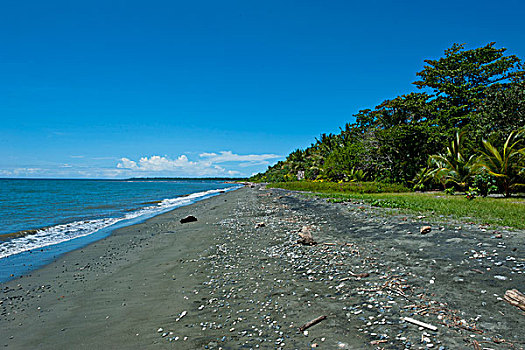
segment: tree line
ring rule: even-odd
[[[525,108],[525,71],[521,61],[516,55],[505,55],[506,48],[496,48],[494,42],[474,49],[466,49],[464,44],[455,44],[444,52],[444,56],[436,60],[426,60],[423,70],[417,73],[418,80],[413,83],[420,91],[402,95],[386,101],[372,109],[361,110],[354,115],[355,122],[346,124],[337,134],[322,134],[309,147],[291,152],[285,160],[269,167],[267,171],[251,177],[252,181],[280,182],[301,179],[323,181],[375,181],[404,184],[422,190],[440,187],[465,191],[474,188],[482,192],[498,191],[507,195],[519,189],[519,184],[525,182],[525,150],[524,146]]]

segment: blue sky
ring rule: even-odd
[[[468,48],[478,47],[494,41],[509,52],[525,59],[525,4],[522,0],[480,1],[232,1],[30,1],[1,1],[0,10],[0,177],[126,178],[132,176],[247,176],[263,170],[295,149],[309,146],[320,133],[337,132],[360,109],[373,107],[384,100],[416,90],[411,84],[427,59],[438,59],[454,42],[466,43]]]

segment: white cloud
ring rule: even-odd
[[[219,155],[215,153],[201,153],[199,156],[208,160],[214,163],[235,162],[247,162],[251,164],[268,164],[267,160],[272,159],[280,158],[281,156],[273,154],[261,154],[241,155],[235,154],[230,151],[221,151]]]
[[[115,178],[125,176],[125,170],[121,169],[94,168],[88,168],[86,169],[80,169],[70,173],[75,175],[75,177],[80,176],[84,178]]]
[[[138,168],[145,171],[163,171],[170,170],[187,169],[191,169],[197,167],[198,165],[197,163],[189,161],[186,155],[180,155],[176,160],[171,160],[166,157],[157,156],[153,156],[148,159],[147,157],[142,157],[139,162]]]
[[[47,168],[27,167],[23,167],[4,169],[0,169],[0,177],[29,178],[113,178],[122,177],[128,175],[124,169],[96,167],[83,165],[84,166],[76,166],[68,164],[56,164]]]
[[[27,168],[22,168],[6,169],[0,170],[0,175],[7,176],[21,177],[33,175],[39,175],[45,173],[45,169],[37,168],[33,168],[25,167]]]
[[[138,167],[136,162],[131,160],[127,158],[121,158],[121,162],[117,164],[117,168],[130,169],[137,169]]]
[[[46,177],[55,178],[107,178],[142,177],[221,177],[248,176],[253,173],[264,170],[263,168],[269,161],[281,157],[273,154],[252,154],[240,155],[227,150],[219,152],[207,152],[195,155],[191,159],[189,155],[183,154],[174,158],[157,155],[142,157],[138,159],[122,158],[114,158],[112,162],[110,157],[101,157],[93,162],[94,158],[78,155],[68,156],[76,160],[70,163],[66,161],[60,163],[44,162],[24,166],[0,167],[0,177],[37,177],[42,178]]]
[[[206,153],[202,153],[198,156],[203,157],[213,157],[218,155],[215,153],[208,153],[204,152]]]
[[[160,156],[156,155],[149,157],[143,157],[136,161],[126,158],[121,158],[117,166],[117,168],[133,173],[150,174],[154,175],[162,173],[162,176],[238,176],[242,174],[241,171],[234,169],[267,164],[269,159],[279,158],[280,156],[272,154],[263,154],[239,155],[229,151],[223,151],[218,154],[213,152],[200,153],[198,160],[194,161],[190,160],[186,155],[181,155],[175,159],[171,159],[166,156]],[[230,163],[227,169],[219,164]]]
[[[117,168],[146,173],[169,173],[174,175],[172,176],[214,176],[228,174],[227,170],[217,165],[212,164],[208,162],[194,162],[189,160],[186,155],[182,155],[173,160],[163,156],[142,157],[138,162],[123,157],[117,165]]]
[[[118,160],[118,158],[116,157],[91,157],[92,160]]]

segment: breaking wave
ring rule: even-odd
[[[84,220],[33,230],[22,231],[7,235],[6,238],[12,238],[0,243],[0,259],[27,251],[37,249],[90,235],[98,231],[112,226],[118,223],[124,223],[129,220],[131,224],[142,219],[144,220],[163,213],[178,207],[188,205],[200,200],[229,191],[239,188],[238,185],[230,188],[209,190],[175,198],[170,198],[160,201],[155,205],[147,206],[142,208],[125,214],[124,216],[115,218],[104,218],[89,220]]]

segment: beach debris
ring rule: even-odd
[[[372,345],[377,345],[379,344],[388,342],[389,341],[385,339],[383,340],[374,340],[369,343]]]
[[[433,331],[437,331],[437,327],[427,323],[425,323],[409,317],[404,317],[403,320],[410,323],[414,324],[421,327],[426,328]]]
[[[506,291],[503,299],[510,304],[519,308],[525,311],[525,295],[517,290],[518,289],[512,289]]]
[[[299,326],[299,331],[302,332],[303,332],[307,329],[313,326],[326,319],[327,317],[326,315],[322,315],[306,323],[300,327]]]
[[[424,235],[425,234],[430,233],[432,228],[430,227],[432,226],[422,226],[420,229],[420,234]]]
[[[186,223],[193,222],[197,221],[197,218],[191,215],[188,216],[180,220],[181,225],[182,224]]]
[[[349,270],[348,271],[348,275],[349,273],[351,277],[345,277],[340,279],[339,282],[343,282],[349,280],[353,277],[360,278],[364,278],[369,277],[369,273],[355,273]]]
[[[184,317],[187,313],[187,311],[182,311],[178,317],[177,317],[175,321],[177,322]]]
[[[301,238],[296,242],[303,245],[308,245],[313,246],[311,245],[316,245],[317,243],[313,238],[312,234],[311,233],[311,226],[303,226],[300,232],[298,233]]]
[[[258,228],[265,227],[265,223],[263,222],[259,222],[257,223],[256,223],[255,227]]]
[[[171,315],[173,331],[163,328],[155,337],[174,345],[207,333],[208,348],[257,348],[294,348],[323,347],[325,339],[329,348],[350,349],[351,345],[338,341],[336,327],[345,327],[347,320],[360,334],[360,340],[377,348],[413,349],[418,348],[446,350],[449,337],[451,344],[462,344],[471,349],[475,338],[481,344],[487,343],[497,333],[498,340],[491,340],[496,344],[504,337],[511,339],[512,333],[506,330],[506,322],[488,329],[485,337],[477,337],[483,332],[475,327],[479,317],[475,318],[478,305],[486,306],[492,293],[497,300],[503,300],[502,284],[511,281],[520,290],[525,263],[520,252],[509,256],[514,243],[510,234],[508,241],[489,240],[489,235],[471,237],[470,232],[479,233],[470,226],[462,236],[446,229],[441,236],[423,238],[433,243],[442,241],[464,257],[459,265],[454,261],[444,264],[438,259],[442,251],[438,244],[415,245],[374,239],[374,235],[386,231],[393,236],[411,230],[414,235],[426,222],[416,223],[411,216],[410,221],[371,216],[358,211],[356,203],[341,215],[340,208],[328,208],[326,213],[316,207],[287,205],[268,196],[258,196],[254,190],[248,197],[229,201],[234,208],[219,221],[206,250],[180,260],[182,270],[192,274],[206,268],[206,280],[194,290],[180,288],[185,300],[191,300],[195,316],[165,310]],[[487,279],[492,281],[478,294],[459,300],[463,293],[451,293],[450,302],[459,309],[451,308],[448,297],[430,292],[444,290],[448,285],[439,282],[439,274],[445,272],[456,282],[469,283]],[[1,291],[0,313],[2,323],[23,307],[24,291],[18,291],[18,287]],[[305,247],[295,243],[304,224],[304,232],[315,233],[320,241],[316,247]],[[330,317],[330,321],[315,329],[297,330],[301,324],[323,313]],[[405,315],[436,325],[437,332],[402,320]],[[90,270],[96,270],[106,261],[97,257],[97,263],[91,263]],[[134,239],[133,244],[137,246],[160,237],[152,236],[148,240]],[[176,217],[164,230],[175,229],[180,217]],[[495,281],[494,274],[508,277],[507,282]],[[498,309],[490,314],[497,321],[503,313]],[[179,274],[163,273],[179,283]],[[265,228],[255,229],[256,222],[265,222]],[[48,287],[38,286],[38,298]],[[191,338],[173,334],[185,330]],[[509,307],[505,314],[522,311]],[[324,207],[324,202],[307,199]],[[436,224],[432,224],[433,232],[441,228]],[[318,331],[329,338],[318,338]],[[503,264],[504,269],[489,269]],[[463,285],[450,289],[461,291]],[[432,280],[434,288],[427,288]],[[512,347],[507,341],[504,348]]]

